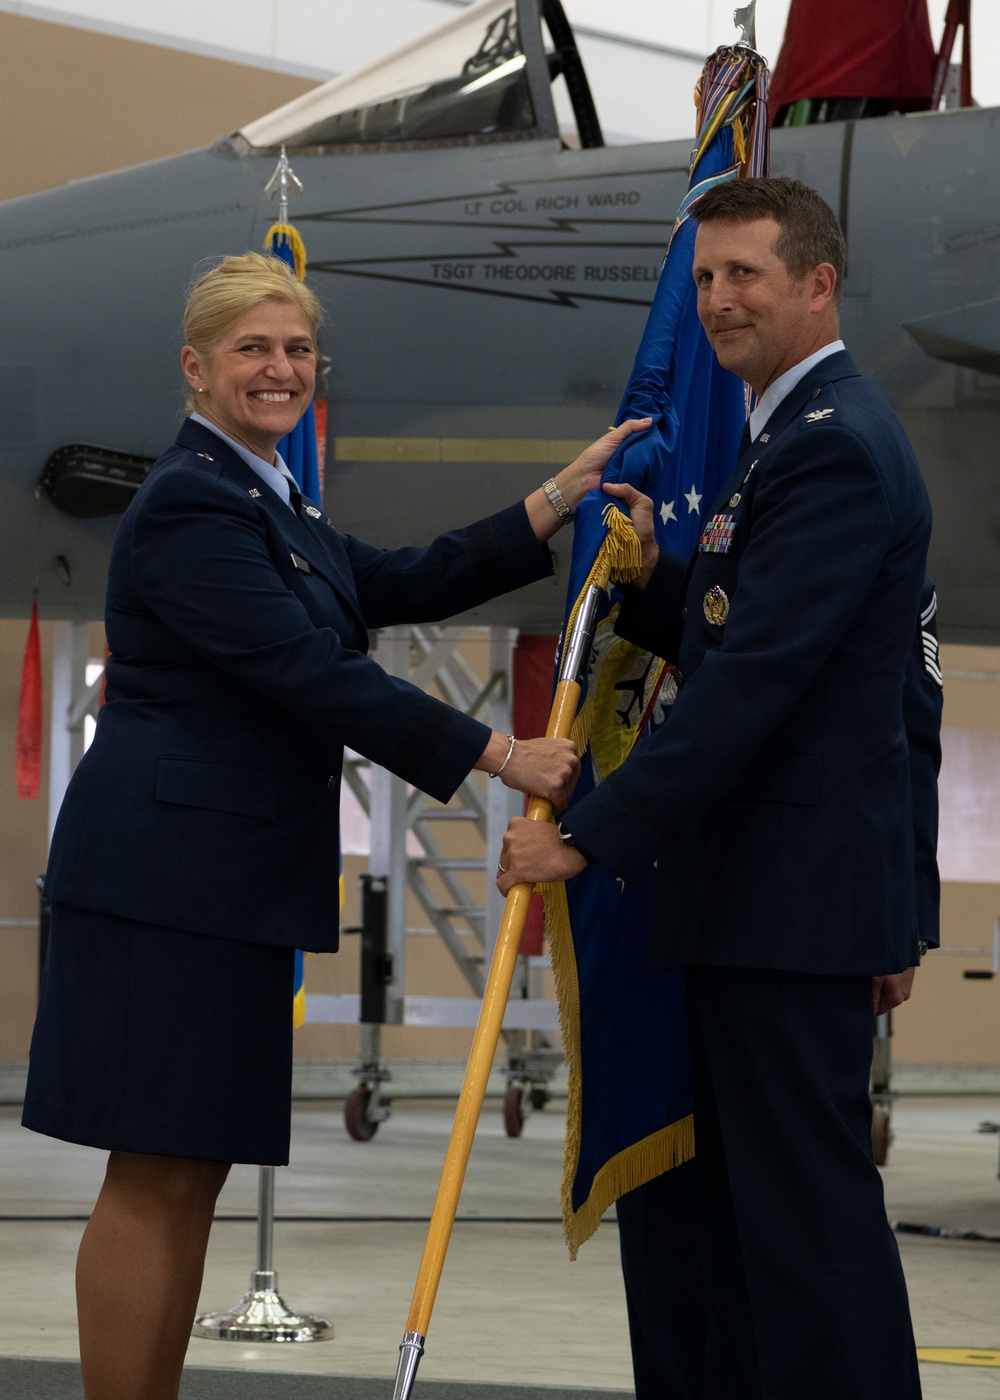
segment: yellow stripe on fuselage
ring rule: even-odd
[[[565,465],[572,461],[590,444],[590,440],[404,437],[335,437],[334,454],[337,461],[368,462],[456,462],[521,463]]]

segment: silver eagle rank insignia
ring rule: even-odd
[[[813,411],[804,415],[806,422],[814,422],[823,420],[831,416],[835,411],[831,408],[827,408]]]

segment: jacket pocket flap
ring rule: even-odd
[[[177,758],[161,758],[158,764],[156,788],[156,799],[166,803],[191,806],[265,820],[275,820],[277,806],[278,774],[229,764]]]
[[[767,802],[780,802],[798,805],[816,806],[821,799],[822,759],[820,754],[801,752],[784,752],[764,750],[755,757],[744,771],[722,794],[723,800]]]

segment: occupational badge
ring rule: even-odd
[[[314,506],[310,505],[305,507],[305,511],[310,517],[318,519],[321,518],[322,514],[321,510]]]
[[[714,585],[706,594],[703,601],[703,611],[708,622],[714,626],[724,626],[728,617],[729,607],[729,599],[724,590],[718,585]]]
[[[827,408],[813,411],[804,415],[805,421],[812,422],[821,421],[833,415],[834,411],[832,408]]]
[[[699,542],[699,552],[723,554],[729,553],[732,549],[734,525],[734,516],[730,513],[716,514],[706,525]],[[734,505],[739,501],[738,493],[729,504]]]

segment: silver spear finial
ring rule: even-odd
[[[733,11],[733,22],[736,27],[742,30],[742,36],[738,43],[751,49],[756,49],[755,24],[755,16],[756,0],[750,0],[748,4]]]
[[[296,176],[287,158],[285,147],[282,143],[279,161],[274,172],[265,189],[266,197],[278,199],[278,222],[287,224],[289,201],[303,195],[303,185]]]

